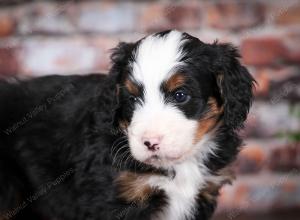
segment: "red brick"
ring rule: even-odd
[[[36,3],[26,8],[22,6],[20,10],[16,10],[13,12],[18,19],[18,33],[23,35],[44,34],[70,34],[75,32],[75,28],[71,17],[68,9],[72,6],[72,1],[67,1],[65,2],[58,3],[44,2]]]
[[[300,99],[300,94],[299,90],[300,86],[300,71],[298,71],[298,75],[296,75],[285,80],[273,83],[271,86],[269,93],[270,95],[270,103],[272,104],[277,103],[284,100],[288,100],[291,102],[298,103]]]
[[[1,48],[0,49],[0,75],[10,75],[15,74],[18,72],[19,68],[19,63],[17,57],[17,48],[9,47],[3,47]]]
[[[240,2],[236,1],[232,1],[218,2],[214,1],[207,4],[207,8],[206,12],[207,16],[207,22],[209,26],[216,28],[227,29],[231,29],[235,30],[243,28],[247,28],[255,26],[263,22],[264,20],[264,6],[256,2],[246,1]]]
[[[253,139],[245,141],[246,145],[241,151],[238,156],[237,160],[232,164],[232,168],[236,173],[240,175],[251,174],[255,174],[263,172],[290,172],[290,170],[299,170],[300,175],[300,142],[286,144],[286,138],[274,138],[267,141],[262,139]]]
[[[240,135],[245,138],[251,137],[256,135],[256,129],[259,123],[259,119],[256,114],[255,114],[252,112],[250,112],[247,117],[244,128],[239,132]]]
[[[256,173],[260,171],[264,166],[266,161],[267,156],[265,151],[264,151],[262,146],[253,144],[250,144],[243,148],[239,155],[237,160],[234,165],[237,172],[245,174],[246,173]]]
[[[101,59],[97,59],[95,64],[95,68],[107,72],[110,68],[111,60],[110,62],[111,49],[115,47],[116,47],[119,42],[117,38],[101,36],[99,37],[95,37],[95,38],[91,40],[89,45],[95,48],[98,48],[99,53],[101,53]]]
[[[286,57],[287,60],[291,62],[300,63],[300,31],[293,31],[295,32],[291,32],[283,36],[285,40],[285,44],[287,48]]]
[[[289,172],[278,175],[275,174],[265,173],[258,175],[253,175],[239,176],[236,181],[234,181],[232,185],[228,185],[222,188],[219,200],[218,212],[222,212],[224,214],[230,219],[234,219],[239,216],[250,211],[270,211],[275,209],[294,208],[299,207],[300,201],[300,185],[299,170],[290,170]]]
[[[164,9],[165,16],[168,20],[172,28],[185,29],[195,29],[199,27],[200,27],[201,17],[201,10],[198,4],[194,4],[188,3],[190,4],[174,5],[170,5]]]
[[[291,80],[293,78],[298,76],[300,79],[299,70],[297,66],[289,66],[281,65],[283,66],[278,66],[274,68],[268,67],[259,67],[252,71],[255,79],[257,82],[256,89],[254,90],[256,97],[262,97],[266,98],[270,97],[271,91],[270,92],[271,88],[273,90],[278,88],[278,84],[284,83]],[[280,98],[289,99],[288,95]],[[273,92],[277,93],[279,90]]]
[[[116,3],[115,1],[81,1],[84,3],[78,4],[78,15],[73,18],[80,31],[88,33],[104,33],[109,34],[123,32],[132,32],[136,30],[138,20],[137,17],[137,10],[139,5],[138,3],[134,4],[130,2],[122,1]]]
[[[91,39],[78,37],[70,38],[56,38],[46,37],[44,38],[35,38],[28,40],[23,43],[19,57],[20,57],[20,63],[22,71],[25,74],[35,76],[39,76],[51,74],[73,74],[80,73],[82,74],[96,71],[100,71],[97,62],[103,58],[103,50],[92,45]]]
[[[168,21],[164,18],[163,13],[164,15],[164,8],[161,4],[157,4],[155,3],[145,7],[145,9],[141,12],[141,16],[139,20],[139,29],[143,30],[148,32],[153,31],[164,29],[168,27]]]
[[[157,3],[153,3],[144,8],[141,14],[140,23],[140,29],[144,31],[149,32],[160,31],[166,29],[185,29],[183,30],[192,29],[196,29],[200,27],[202,19],[201,18],[201,7],[196,1],[192,1],[187,4],[183,3],[167,4]]]
[[[269,94],[270,84],[270,77],[271,77],[265,69],[259,70],[261,71],[256,72],[254,76],[256,81],[257,81],[257,85],[255,91],[254,89],[255,96],[261,96],[265,97]]]
[[[294,0],[294,4],[288,5],[288,7],[282,9],[275,17],[275,21],[277,24],[286,26],[287,25],[300,25],[300,8],[299,1],[297,5]]]
[[[294,143],[278,147],[272,151],[270,157],[269,162],[269,166],[271,170],[278,171],[288,171],[294,169],[299,169],[300,171],[300,142],[296,143]]]
[[[282,219],[291,220],[299,220],[300,212],[299,207],[296,207],[292,208],[272,210],[271,210],[267,212],[261,212],[257,211],[251,212],[252,211],[247,212],[247,211],[243,212],[239,212],[239,210],[228,210],[224,212],[217,212],[212,218],[212,220],[263,220],[284,220]],[[235,214],[239,214],[238,216],[234,216]]]
[[[252,121],[247,121],[245,127],[243,131],[243,136],[249,137],[270,138],[275,136],[283,132],[296,132],[300,130],[300,121],[295,115],[291,115],[290,110],[289,104],[285,100],[286,91],[278,91],[276,95],[270,101],[264,102],[260,101],[254,102],[250,111],[248,118],[250,117]],[[247,123],[251,122],[251,124]]]
[[[0,15],[0,38],[2,37],[6,37],[13,34],[15,30],[16,25],[14,20],[12,16],[6,15]]]
[[[285,59],[286,51],[287,51],[282,40],[280,38],[272,37],[263,37],[259,38],[249,38],[242,41],[241,48],[241,53],[245,64],[254,65],[265,65],[274,64],[279,62]]]

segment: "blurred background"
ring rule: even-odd
[[[152,32],[175,28],[190,33],[205,42],[212,42],[217,39],[221,42],[231,42],[240,48],[243,63],[247,66],[259,84],[255,92],[256,100],[250,113],[245,130],[241,134],[245,139],[245,146],[233,167],[237,174],[237,179],[232,185],[222,188],[215,219],[242,220],[254,219],[275,220],[279,219],[300,220],[300,48],[300,0],[210,1],[187,1],[156,0],[106,1],[76,0],[56,1],[0,0],[0,77],[34,77],[52,74],[86,74],[90,72],[107,72],[110,66],[109,58],[110,50],[120,41],[134,41]]]

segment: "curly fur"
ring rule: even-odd
[[[158,219],[160,215],[169,204],[169,197],[165,190],[144,184],[143,180],[154,176],[169,179],[176,179],[177,171],[152,166],[135,159],[132,155],[127,155],[129,146],[126,130],[133,114],[123,85],[132,67],[128,64],[135,59],[134,53],[138,50],[141,41],[134,43],[121,43],[114,49],[111,59],[113,64],[109,75],[93,74],[85,76],[50,76],[14,82],[0,81],[0,219],[18,219],[111,220]],[[253,79],[244,67],[239,63],[237,50],[229,44],[206,44],[183,32],[183,37],[186,43],[182,45],[182,50],[187,52],[181,59],[186,61],[185,69],[201,86],[204,103],[211,97],[224,109],[214,130],[212,140],[218,148],[207,152],[201,165],[209,177],[198,190],[193,211],[186,219],[209,219],[215,209],[218,190],[226,181],[219,181],[223,175],[219,172],[234,160],[242,143],[237,134],[237,129],[241,128],[247,116],[252,98]],[[170,30],[154,35],[160,37],[168,36]],[[200,102],[196,102],[187,109],[194,109]],[[188,118],[191,112],[181,108]]]

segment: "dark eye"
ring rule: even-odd
[[[132,103],[135,103],[137,101],[137,97],[136,97],[132,95],[129,97],[129,101]]]
[[[184,103],[188,101],[190,97],[185,91],[184,91],[178,90],[180,91],[176,91],[174,94],[174,100],[178,103]]]

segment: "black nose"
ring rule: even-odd
[[[145,140],[144,145],[147,146],[148,150],[153,151],[155,151],[159,149],[158,144],[151,144],[151,142],[147,141],[146,142]]]
[[[150,147],[151,145],[152,144],[148,141],[145,141],[144,144],[145,146]]]

